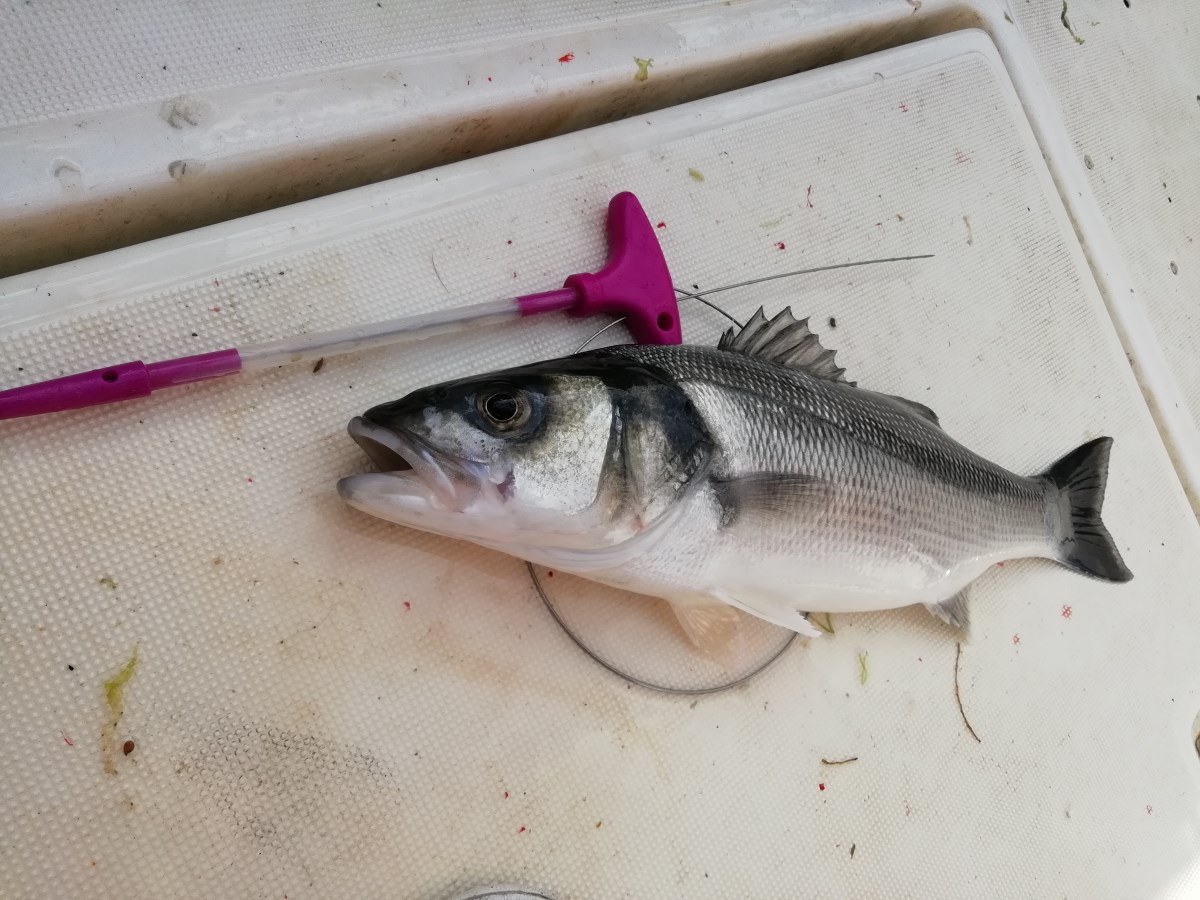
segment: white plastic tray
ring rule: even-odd
[[[11,7],[0,35],[0,277],[368,183],[742,86],[976,21],[975,14],[935,0],[916,18],[905,3],[862,0],[797,4],[776,0],[706,3],[683,0],[429,2],[425,0],[361,0],[332,9],[298,0],[209,0],[194,8],[143,0],[125,0],[114,8],[30,2]]]
[[[677,281],[711,286],[800,266],[930,250],[928,262],[843,272],[721,296],[735,314],[790,303],[817,322],[837,317],[829,341],[857,381],[928,402],[954,436],[1017,471],[1032,471],[1097,433],[1116,437],[1106,516],[1136,577],[1128,586],[1099,585],[1047,564],[1012,563],[983,579],[974,593],[975,628],[961,658],[961,698],[982,743],[967,735],[954,699],[955,637],[920,610],[835,618],[836,635],[793,648],[773,669],[736,691],[693,701],[632,689],[585,658],[543,611],[517,561],[369,520],[341,506],[332,482],[362,463],[342,429],[351,414],[432,380],[570,351],[595,324],[548,319],[229,383],[196,386],[138,404],[0,425],[0,754],[0,895],[442,897],[490,883],[521,884],[561,897],[1191,897],[1200,889],[1200,773],[1190,731],[1200,702],[1200,676],[1187,640],[1200,623],[1192,588],[1200,574],[1200,535],[1000,57],[983,33],[963,33],[648,116],[0,282],[0,386],[132,357],[157,358],[545,287],[601,262],[603,206],[615,191],[633,189],[653,216]],[[100,749],[108,712],[102,687],[139,648],[112,754]],[[685,335],[711,341],[721,326],[709,313],[688,309]]]

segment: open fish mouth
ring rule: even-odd
[[[349,424],[348,433],[377,467],[379,472],[347,477],[338,481],[338,489],[343,498],[352,505],[362,507],[364,498],[406,497],[413,501],[424,500],[436,507],[447,510],[462,511],[475,499],[479,491],[481,479],[480,465],[469,461],[454,459],[434,451],[413,435],[377,425],[362,417],[356,417]]]

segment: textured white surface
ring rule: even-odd
[[[134,3],[104,7],[17,1],[0,32],[0,152],[0,276],[6,275],[439,165],[765,80],[976,20],[947,0],[925,0],[935,15],[909,16],[909,8],[888,0],[798,4],[776,0],[699,4],[673,0],[566,3],[538,0],[443,4],[412,0],[363,0],[331,7],[295,0],[246,5],[238,0],[207,0],[197,5]],[[638,58],[651,61],[640,80]]]
[[[1193,430],[1200,419],[1200,317],[1196,313],[1200,291],[1200,151],[1200,5],[1184,2],[1170,3],[1071,1],[1068,18],[1083,44],[1076,43],[1060,21],[1061,5],[1050,0],[1038,0],[1031,4],[1014,4],[1017,20],[1032,48],[1072,140],[1073,167],[1085,176],[1133,278],[1135,294],[1115,298],[1118,302],[1145,309],[1181,395],[1161,403],[1185,402]]]
[[[233,85],[268,83],[281,78],[380,60],[438,54],[482,44],[503,44],[568,30],[582,23],[614,25],[639,15],[698,5],[697,0],[488,0],[362,0],[330,6],[297,0],[271,0],[249,4],[212,0],[183,4],[136,0],[118,0],[112,5],[16,1],[6,11],[0,63],[0,128],[62,116],[84,116],[115,107]]]
[[[1046,564],[1012,563],[979,583],[960,679],[964,704],[983,743],[967,736],[954,703],[954,638],[922,611],[836,618],[837,634],[794,649],[740,690],[692,702],[629,688],[584,657],[545,614],[516,561],[388,526],[341,507],[331,485],[363,462],[342,430],[350,415],[423,382],[568,351],[595,325],[546,319],[262,376],[184,389],[133,405],[0,426],[0,865],[0,895],[13,896],[444,897],[490,882],[527,885],[561,897],[1189,897],[1200,888],[1200,781],[1190,730],[1200,703],[1200,673],[1182,636],[1196,633],[1200,537],[1011,87],[987,39],[967,34],[422,175],[0,283],[2,386],[137,355],[155,358],[549,286],[602,260],[602,211],[612,192],[634,189],[654,219],[677,281],[710,286],[805,265],[908,252],[936,252],[927,262],[841,272],[720,295],[734,313],[790,302],[817,322],[837,318],[827,340],[859,382],[928,402],[955,436],[1016,471],[1033,471],[1098,432],[1116,436],[1106,517],[1137,577],[1129,586],[1102,586]],[[137,746],[106,775],[98,739],[106,716],[102,686],[137,646],[141,657],[117,736]],[[711,341],[721,328],[711,315],[689,309],[684,334]]]

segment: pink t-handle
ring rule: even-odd
[[[572,316],[585,317],[601,313],[625,318],[630,333],[640,344],[678,344],[682,342],[677,299],[668,268],[653,227],[636,197],[631,192],[621,192],[610,200],[607,219],[609,258],[604,268],[596,274],[580,273],[566,278],[564,289],[516,298],[523,315],[566,309]]]
[[[651,225],[635,195],[625,192],[613,197],[608,207],[607,228],[610,252],[608,263],[599,273],[571,275],[562,289],[500,301],[504,314],[526,316],[549,311],[567,311],[579,317],[603,313],[625,318],[631,335],[642,344],[677,344],[682,341],[677,301],[666,262]],[[241,372],[242,356],[237,349],[230,349],[147,364],[137,360],[0,392],[0,420],[82,408],[148,396],[153,390]],[[496,315],[495,303],[455,310],[461,324],[485,320]],[[333,344],[327,352],[344,352],[355,344],[342,330],[308,337],[308,344],[321,337]],[[419,335],[422,326],[399,328],[396,321],[375,324],[384,328],[380,333],[397,337]]]

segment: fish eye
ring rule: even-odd
[[[519,428],[528,422],[531,414],[531,406],[528,398],[524,393],[508,388],[497,388],[480,395],[477,401],[477,408],[489,424],[499,431],[510,431]]]

